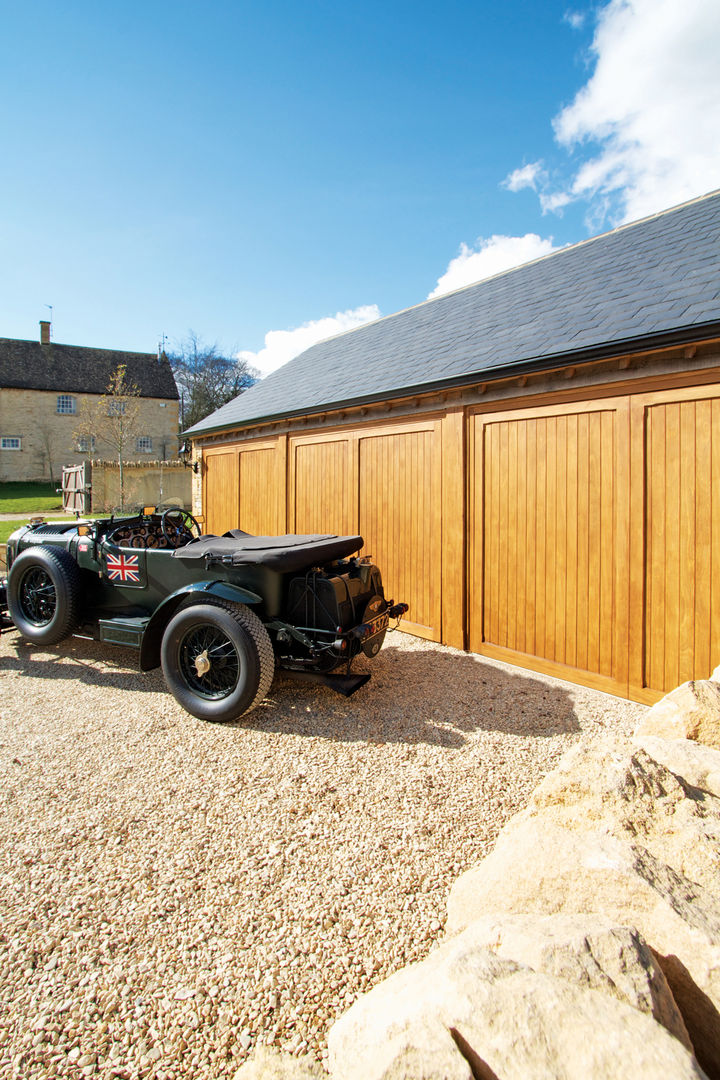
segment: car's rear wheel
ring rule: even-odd
[[[274,676],[274,654],[268,634],[259,618],[248,608],[240,604],[205,604],[192,605],[182,609],[170,620],[164,634],[161,647],[161,664],[168,688],[179,703],[189,712],[200,719],[220,723],[233,721],[256,706],[267,695]]]
[[[38,546],[21,553],[12,564],[8,578],[7,601],[9,612],[16,627],[25,638],[37,644],[55,644],[77,630],[79,619],[80,575],[77,565],[69,554],[62,550]]]

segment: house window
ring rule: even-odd
[[[138,453],[152,453],[152,438],[148,436],[141,436],[137,438],[136,449]]]
[[[0,449],[5,450],[21,450],[21,437],[6,437],[0,437]]]
[[[57,406],[56,410],[58,414],[62,414],[71,415],[76,413],[76,399],[70,395],[61,394],[57,396]]]
[[[126,403],[123,401],[109,401],[107,408],[107,416],[115,416],[124,415],[126,410]]]
[[[78,438],[76,447],[78,452],[88,453],[89,452],[94,452],[96,447],[96,440],[94,436],[89,437],[87,436],[82,436]]]

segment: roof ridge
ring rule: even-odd
[[[381,323],[440,300],[469,290],[477,286],[567,253],[597,241],[677,211],[720,194],[720,187],[704,194],[632,221],[624,223],[606,231],[573,243],[564,245],[554,251],[480,279],[436,296],[430,297],[389,314],[318,340],[297,356],[302,355],[317,345],[326,343],[356,332],[357,330]]]
[[[61,348],[80,349],[88,351],[107,353],[116,353],[131,356],[138,356],[149,357],[156,360],[158,355],[154,352],[148,352],[108,347],[81,345],[51,341],[47,343],[43,343],[35,339],[21,339],[6,337],[0,337],[0,343],[9,343],[29,345],[35,345],[41,348],[45,344]]]

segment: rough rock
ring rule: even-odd
[[[650,758],[662,765],[689,785],[709,794],[720,798],[720,751],[687,739],[668,739],[655,736],[638,736],[634,741]]]
[[[603,991],[652,1016],[691,1051],[692,1046],[682,1017],[655,956],[635,930],[614,924],[602,916],[563,914],[546,916],[493,914],[474,920],[463,935],[467,943],[488,949],[501,958],[515,961],[542,973],[562,978],[583,988]]]
[[[327,1080],[327,1075],[320,1065],[310,1057],[296,1058],[269,1047],[258,1047],[252,1056],[236,1071],[234,1080],[322,1080]]]
[[[628,748],[613,742],[606,742],[593,747],[581,744],[569,751],[533,792],[526,810],[512,819],[506,828],[513,829],[526,819],[539,817],[572,830],[599,830],[645,848],[658,860],[667,864],[680,874],[712,891],[718,892],[720,865],[720,798],[695,786],[640,748]]]
[[[601,914],[619,924],[636,928],[655,954],[681,1012],[698,1059],[710,1076],[720,1077],[720,926],[720,902],[716,891],[695,882],[644,847],[642,831],[633,839],[627,824],[624,837],[610,835],[608,818],[585,830],[569,827],[566,808],[560,803],[557,814],[547,805],[542,815],[526,813],[517,816],[501,834],[493,853],[475,868],[460,877],[451,890],[448,906],[448,931],[457,933],[479,917],[493,912],[550,914],[560,912]],[[576,826],[583,821],[583,803],[575,802]]]
[[[652,735],[671,739],[686,738],[720,749],[720,683],[712,679],[686,682],[669,693],[649,709],[640,722],[636,730],[637,736]]]
[[[333,1080],[466,1080],[476,1077],[510,1080],[585,1080],[589,1077],[613,1076],[614,1080],[644,1080],[704,1076],[691,1053],[650,1016],[613,997],[499,957],[474,943],[470,933],[446,942],[425,961],[403,969],[359,999],[331,1029],[328,1042],[330,1070]]]

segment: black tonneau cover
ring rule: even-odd
[[[205,535],[172,552],[174,558],[185,559],[220,558],[232,565],[256,565],[284,573],[295,572],[347,557],[362,548],[364,542],[361,536],[339,536],[332,534],[264,536],[253,536],[238,530],[232,530],[222,536]]]

